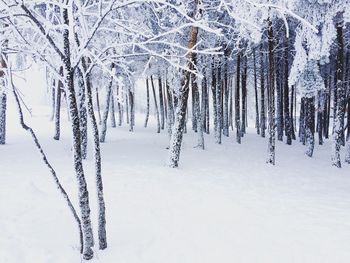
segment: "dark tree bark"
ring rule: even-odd
[[[237,143],[241,144],[241,131],[240,112],[240,82],[241,68],[240,70],[241,62],[241,55],[239,52],[237,55],[237,59],[236,76],[236,80],[235,99],[235,117],[236,135],[236,139]]]
[[[154,83],[152,75],[150,76],[152,89],[154,101],[155,107],[155,111],[157,123],[157,133],[160,133],[160,127],[161,129],[160,123],[160,119],[158,106],[156,94],[155,90]]]
[[[82,161],[81,146],[81,138],[80,129],[79,116],[74,86],[73,73],[74,75],[73,69],[71,65],[70,42],[69,30],[64,28],[63,35],[64,57],[63,56],[64,72],[66,80],[68,105],[71,118],[71,122],[73,138],[73,158],[75,171],[78,183],[79,195],[79,202],[81,213],[81,218],[84,243],[83,258],[87,260],[93,258],[93,252],[92,248],[94,244],[93,234],[91,224],[90,214],[89,195],[85,178]],[[68,10],[63,8],[63,20],[65,25],[69,28]]]
[[[243,137],[246,132],[246,128],[247,124],[246,120],[247,118],[247,107],[246,109],[247,103],[247,58],[245,55],[243,58],[243,59],[242,82],[241,80],[242,84],[242,117],[241,122],[242,120],[241,129],[241,136]]]
[[[306,104],[305,100],[307,100],[303,97],[302,99],[301,97],[301,102],[299,118],[299,138],[300,142],[302,142],[304,146],[306,142],[306,135],[305,137],[306,131],[305,127],[306,117]]]
[[[149,118],[150,108],[150,102],[149,85],[149,81],[147,77],[146,82],[146,116],[145,120],[144,127],[147,128]]]
[[[75,83],[78,85],[78,100],[80,128],[81,134],[81,144],[82,158],[86,160],[87,154],[87,145],[88,141],[87,132],[87,113],[86,104],[85,87],[84,83],[83,74],[79,67],[78,66],[75,73],[76,81]]]
[[[261,112],[260,110],[261,115],[260,119],[261,131],[261,137],[265,137],[266,123],[265,104],[265,87],[264,68],[264,57],[262,52],[263,50],[263,46],[261,43],[260,48],[260,80],[261,98]]]
[[[334,131],[332,143],[332,165],[341,168],[340,152],[340,148],[342,144],[343,146],[345,140],[344,135],[344,126],[345,104],[345,96],[346,96],[344,80],[344,53],[343,30],[343,22],[338,22],[336,27],[337,33],[337,46],[338,50],[337,50],[336,73],[336,89],[335,87],[336,94],[336,100],[337,104],[335,105],[336,109],[336,113],[334,123]]]
[[[254,48],[253,53],[253,58],[254,82],[255,101],[255,111],[256,113],[255,126],[258,136],[260,133],[260,128],[259,111],[258,95],[257,78],[256,60],[256,53]]]
[[[159,72],[158,80],[159,96],[160,118],[160,125],[162,130],[164,129],[165,123],[165,112],[164,108],[163,91],[162,82],[161,77]]]
[[[222,88],[221,69],[221,65],[217,65],[219,66],[216,69],[216,90],[215,94],[216,98],[216,107],[217,125],[215,135],[215,140],[217,144],[221,144],[222,140]]]
[[[113,87],[111,92],[110,107],[110,112],[111,110],[110,115],[111,127],[114,128],[116,127],[115,110],[115,103],[114,96]]]
[[[94,149],[95,168],[96,184],[98,204],[98,231],[99,245],[99,249],[103,250],[103,249],[107,248],[106,223],[106,219],[105,204],[103,190],[102,172],[101,165],[102,161],[101,156],[98,125],[95,115],[93,104],[93,100],[90,76],[88,75],[85,80],[86,87],[87,101],[89,119],[91,124],[93,135],[94,146],[93,151]],[[82,63],[84,71],[86,71],[87,67],[83,58]]]
[[[225,50],[224,62],[224,69],[223,88],[224,99],[223,102],[223,135],[228,137],[229,135],[229,97],[228,70],[228,50]]]
[[[101,112],[100,105],[99,92],[97,86],[95,90],[96,94],[96,102],[98,115],[99,121],[100,126],[102,123]]]
[[[62,82],[59,79],[58,82],[56,98],[55,117],[54,122],[55,120],[55,133],[53,138],[56,140],[59,140],[60,138],[60,122],[61,104],[61,97],[63,86]],[[63,68],[60,69],[60,74],[63,75]]]
[[[109,110],[111,97],[112,91],[113,77],[111,76],[109,83],[107,87],[107,91],[105,103],[105,109],[103,115],[101,130],[100,141],[101,143],[105,142],[106,135],[107,129],[107,123]]]
[[[129,91],[129,96],[130,112],[130,126],[129,131],[134,131],[135,120],[135,116],[134,101],[134,93],[130,88]]]
[[[5,86],[6,82],[5,77],[6,79],[6,71],[7,67],[6,62],[3,56],[6,58],[6,55],[0,53],[0,145],[2,145],[6,143],[6,120],[7,100],[6,88]],[[7,44],[7,39],[4,43],[2,48],[6,48]]]
[[[285,134],[287,138],[287,142],[286,140],[287,145],[291,145],[292,143],[292,122],[289,110],[289,85],[288,81],[289,73],[289,61],[288,57],[289,53],[289,45],[287,37],[285,40],[285,47],[283,59],[284,61],[284,78],[283,89],[284,87],[283,94],[284,120]]]
[[[306,97],[305,100],[305,139],[307,148],[306,152],[305,152],[307,156],[312,157],[314,148],[314,118],[315,108],[314,97]]]
[[[33,139],[33,141],[41,156],[43,161],[50,171],[51,174],[54,180],[54,182],[58,190],[59,190],[63,197],[66,201],[69,208],[78,226],[80,242],[80,252],[82,255],[84,247],[83,233],[82,228],[81,221],[67,193],[63,187],[58,177],[57,176],[56,172],[49,161],[48,160],[46,155],[33,129],[27,125],[25,124],[24,119],[23,113],[19,98],[15,89],[12,82],[13,93],[17,105],[19,116],[20,123],[23,129],[29,132],[31,136]]]

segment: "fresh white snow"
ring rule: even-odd
[[[106,142],[102,146],[103,162],[102,166],[106,200],[108,249],[104,251],[95,250],[95,258],[90,262],[113,263],[229,263],[286,262],[345,263],[350,262],[350,166],[345,165],[341,170],[330,166],[330,141],[323,146],[316,145],[313,158],[308,158],[304,155],[305,147],[298,142],[291,147],[277,142],[276,167],[265,164],[267,141],[256,135],[254,129],[249,129],[240,146],[236,143],[234,137],[223,138],[223,145],[215,145],[213,135],[206,135],[206,151],[193,148],[196,143],[196,136],[191,131],[185,136],[179,169],[167,168],[167,136],[166,131],[156,135],[153,119],[147,129],[142,127],[144,115],[137,115],[135,133],[130,133],[127,127],[108,129]],[[9,108],[7,144],[0,147],[0,263],[71,263],[80,262],[78,231],[72,216],[33,144],[30,135],[20,128],[15,110]],[[70,128],[63,112],[62,141],[53,141],[53,125],[49,120],[49,108],[33,108],[33,118],[26,116],[27,122],[32,125],[59,177],[73,201],[77,205],[77,189],[72,166],[70,146]],[[84,164],[90,195],[95,237],[97,241],[97,210],[95,184],[91,145],[89,145],[89,155]]]

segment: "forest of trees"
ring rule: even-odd
[[[205,149],[205,134],[212,134],[217,144],[222,144],[222,136],[229,137],[243,145],[251,115],[257,136],[268,138],[266,163],[276,165],[276,140],[292,145],[300,143],[305,145],[305,158],[312,157],[316,143],[322,145],[326,139],[331,141],[330,164],[340,168],[350,162],[350,2],[346,0],[216,0],[21,0],[0,0],[0,144],[6,144],[6,113],[8,96],[13,95],[18,106],[21,124],[31,135],[77,223],[83,257],[90,260],[93,256],[94,236],[91,225],[89,195],[84,172],[84,160],[87,155],[89,139],[93,144],[98,202],[98,244],[100,249],[107,248],[106,219],[102,177],[100,144],[105,143],[109,129],[125,125],[134,133],[136,108],[145,108],[142,126],[147,127],[151,113],[155,115],[157,126],[155,133],[163,132],[169,134],[169,167],[179,167],[183,135],[191,128],[198,137],[196,148]],[[38,64],[46,73],[47,89],[41,92],[50,92],[51,122],[46,123],[54,128],[52,139],[60,141],[62,108],[67,106],[71,127],[73,161],[79,194],[79,210],[74,207],[32,129],[26,123],[22,109],[24,105],[19,92],[12,79],[16,72],[28,70],[32,63]],[[134,98],[141,88],[143,105]],[[136,80],[144,79],[144,86],[136,87]],[[340,154],[344,146],[345,160]],[[250,101],[254,101],[254,107],[248,107]]]

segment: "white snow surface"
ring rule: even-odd
[[[104,189],[106,202],[108,248],[101,252],[95,246],[95,258],[90,262],[113,263],[216,263],[267,262],[350,263],[350,167],[344,163],[344,168],[338,169],[330,166],[330,141],[323,146],[316,145],[313,159],[304,155],[305,147],[294,141],[293,147],[277,142],[276,167],[264,163],[267,153],[267,140],[256,135],[254,129],[249,129],[240,146],[236,143],[234,137],[223,138],[223,145],[215,145],[213,135],[206,135],[206,151],[194,148],[196,137],[192,131],[185,135],[180,168],[174,169],[167,167],[167,135],[165,131],[157,135],[153,118],[148,129],[142,127],[144,116],[138,114],[135,132],[130,134],[127,127],[108,129],[106,143],[102,144]],[[73,263],[82,261],[79,251],[79,238],[75,222],[64,200],[56,188],[49,172],[42,162],[29,134],[20,128],[16,112],[10,108],[8,122],[8,143],[0,148],[0,263]],[[49,108],[33,108],[33,117],[26,116],[27,122],[33,126],[57,174],[77,208],[77,186],[73,171],[71,152],[71,132],[64,112],[63,117],[62,140],[53,141],[53,124],[49,120]],[[97,241],[97,205],[91,143],[88,158],[84,163],[89,190],[95,241]]]

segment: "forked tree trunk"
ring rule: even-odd
[[[81,146],[81,139],[79,117],[73,78],[73,70],[71,65],[70,42],[69,30],[64,28],[63,35],[64,57],[63,56],[64,70],[67,87],[67,95],[69,110],[71,118],[71,123],[73,139],[73,158],[75,171],[78,183],[79,195],[79,202],[81,213],[81,218],[84,242],[83,257],[85,259],[91,259],[93,256],[93,252],[92,248],[94,244],[93,234],[91,224],[90,214],[89,195],[87,188],[82,161]],[[65,25],[69,28],[68,10],[63,8],[63,20]]]

